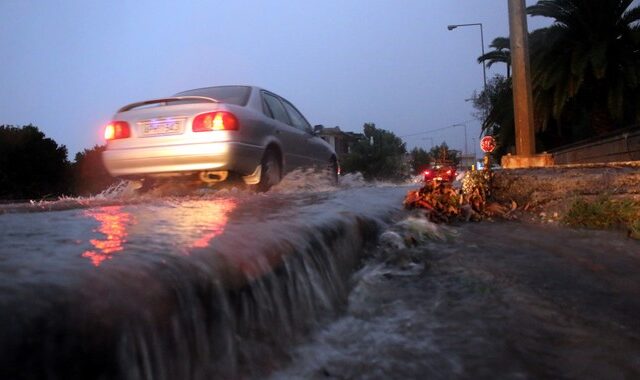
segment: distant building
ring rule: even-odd
[[[319,132],[319,136],[329,143],[334,149],[338,157],[339,158],[351,152],[351,149],[354,144],[359,141],[366,138],[365,134],[341,131],[339,127],[337,126],[332,128],[324,128]]]
[[[461,168],[470,168],[474,165],[476,165],[476,159],[475,155],[471,154],[462,154],[458,157],[460,157],[460,161],[458,166]]]

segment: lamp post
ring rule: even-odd
[[[468,151],[467,148],[467,125],[466,124],[458,123],[456,124],[451,125],[451,127],[461,126],[464,127],[464,153],[466,156]]]
[[[447,28],[450,31],[455,29],[459,27],[474,26],[478,26],[480,27],[482,54],[483,57],[485,54],[484,47],[483,28],[483,24],[481,23],[470,23],[468,24],[462,24],[448,25]],[[482,63],[483,65],[483,76],[484,90],[486,90],[487,83],[486,78],[486,65],[484,59]]]
[[[472,145],[474,149],[474,161],[475,161],[477,157],[476,144],[477,146],[476,142],[476,138],[472,138]]]

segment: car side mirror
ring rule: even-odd
[[[313,134],[317,135],[321,133],[324,128],[324,126],[322,125],[315,125],[313,128]]]

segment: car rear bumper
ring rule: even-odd
[[[179,174],[209,170],[232,171],[245,175],[252,173],[260,162],[264,150],[263,147],[235,142],[211,142],[207,143],[136,148],[114,149],[107,149],[102,154],[104,165],[112,176],[141,176],[157,174]]]

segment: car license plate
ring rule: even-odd
[[[182,120],[174,119],[163,119],[161,120],[146,121],[141,123],[142,128],[143,136],[153,136],[164,135],[177,134],[182,133],[182,128],[183,124]]]

